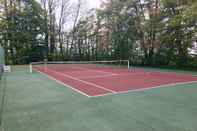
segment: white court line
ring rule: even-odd
[[[82,77],[78,77],[76,78],[83,79],[88,79],[101,78],[109,77],[114,76],[118,76],[120,75],[116,75],[110,74],[112,75],[99,75],[95,76],[97,75],[94,76]]]
[[[95,72],[107,73],[112,75],[119,75],[111,72],[107,72],[107,71],[100,71],[100,70],[96,70],[96,69],[89,69],[84,67],[76,67],[76,68],[78,68],[78,69],[85,69],[85,70],[95,71]],[[74,67],[75,68],[75,67]]]
[[[112,75],[114,74],[108,75],[102,75],[94,76],[82,77],[78,77],[76,78],[83,79],[88,79],[101,78],[109,77],[112,76],[110,77],[114,76],[118,77],[125,76],[134,76],[139,75],[143,75],[146,73],[124,73],[122,74],[116,74]],[[148,74],[147,72],[146,74]]]
[[[124,91],[117,92],[113,93],[106,93],[101,95],[97,95],[91,96],[77,89],[72,87],[72,86],[66,84],[54,78],[53,77],[46,74],[36,69],[35,69],[36,71],[49,78],[57,82],[58,83],[70,88],[75,91],[79,93],[80,94],[84,95],[90,98],[94,98],[108,96],[123,94],[137,92],[149,90],[159,88],[168,87],[170,88],[172,86],[182,85],[186,84],[190,84],[197,83],[197,81],[183,82],[179,83],[175,83],[163,85],[160,86],[150,87],[139,89]]]
[[[144,73],[125,73],[116,75],[117,77],[120,76],[120,77],[123,76],[137,76],[146,75],[154,73],[155,72],[146,72]],[[197,77],[197,75],[186,75],[184,76],[191,77]],[[176,76],[180,76],[178,73]]]
[[[150,87],[139,89],[130,90],[126,91],[122,91],[111,94],[106,94],[100,95],[90,96],[90,98],[94,98],[107,96],[114,95],[123,94],[137,92],[149,90],[159,88],[169,87],[169,88],[173,86],[175,86],[189,84],[197,83],[197,81],[191,81],[189,82],[183,82],[177,83],[167,84],[159,86]]]
[[[35,68],[36,71],[50,79],[51,79],[60,84],[73,90],[79,93],[80,94],[85,95],[83,96],[91,97],[91,96],[73,87],[58,80],[51,76],[49,76],[49,75],[42,72],[36,69]]]
[[[125,73],[121,74],[117,74],[105,75],[92,76],[84,77],[78,77],[76,78],[83,79],[90,79],[99,78],[103,78],[113,76],[121,77],[122,76],[134,76],[139,75],[143,75],[146,73]],[[146,74],[148,74],[147,72]]]
[[[63,73],[58,72],[48,68],[47,70],[49,70],[56,73],[69,78],[75,80],[86,84],[89,85],[99,88],[103,90],[108,91],[114,93],[115,93],[117,92],[106,88],[93,83],[89,82],[76,78],[69,75],[67,75]]]

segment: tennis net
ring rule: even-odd
[[[112,61],[65,61],[67,62],[59,61],[52,61],[38,62],[34,62],[30,63],[29,69],[31,73],[35,70],[38,69],[52,69],[60,71],[74,71],[90,69],[99,69],[120,68],[130,68],[130,65],[129,60],[114,60]]]

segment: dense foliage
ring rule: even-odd
[[[56,20],[55,8],[57,8],[55,0],[42,0],[41,4],[34,0],[0,0],[0,42],[6,51],[6,62],[10,64],[24,64],[33,61],[42,61],[45,57],[51,60],[101,60],[124,59],[130,59],[133,64],[150,65],[178,66],[183,67],[197,67],[197,53],[191,53],[191,49],[195,50],[194,46],[197,40],[197,0],[111,0],[106,0],[106,2],[102,4],[102,8],[90,10],[87,15],[80,17],[80,6],[76,6],[76,13],[66,11],[66,8],[69,7],[69,0],[61,0],[61,10],[59,16],[61,20]],[[71,22],[66,19],[71,13],[73,13],[74,21],[75,22],[72,30],[64,30],[63,28],[66,21]]]

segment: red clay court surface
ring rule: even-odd
[[[80,93],[89,97],[106,96],[104,95],[123,93],[131,92],[136,91],[141,91],[154,88],[164,87],[172,85],[191,83],[197,82],[197,78],[196,76],[180,74],[173,73],[157,72],[150,72],[139,69],[132,70],[132,69],[110,68],[108,67],[99,68],[93,65],[62,65],[56,64],[58,65],[48,65],[47,68],[42,66],[38,66],[33,69],[43,74],[44,74],[62,84]]]

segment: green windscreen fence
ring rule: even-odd
[[[3,114],[3,110],[5,98],[5,92],[4,94],[5,90],[5,86],[4,83],[2,79],[3,69],[4,63],[5,65],[4,56],[4,51],[2,47],[0,45],[0,131],[3,130],[2,127],[2,122]]]
[[[2,75],[3,71],[3,67],[5,63],[4,56],[4,50],[0,45],[0,78]]]

